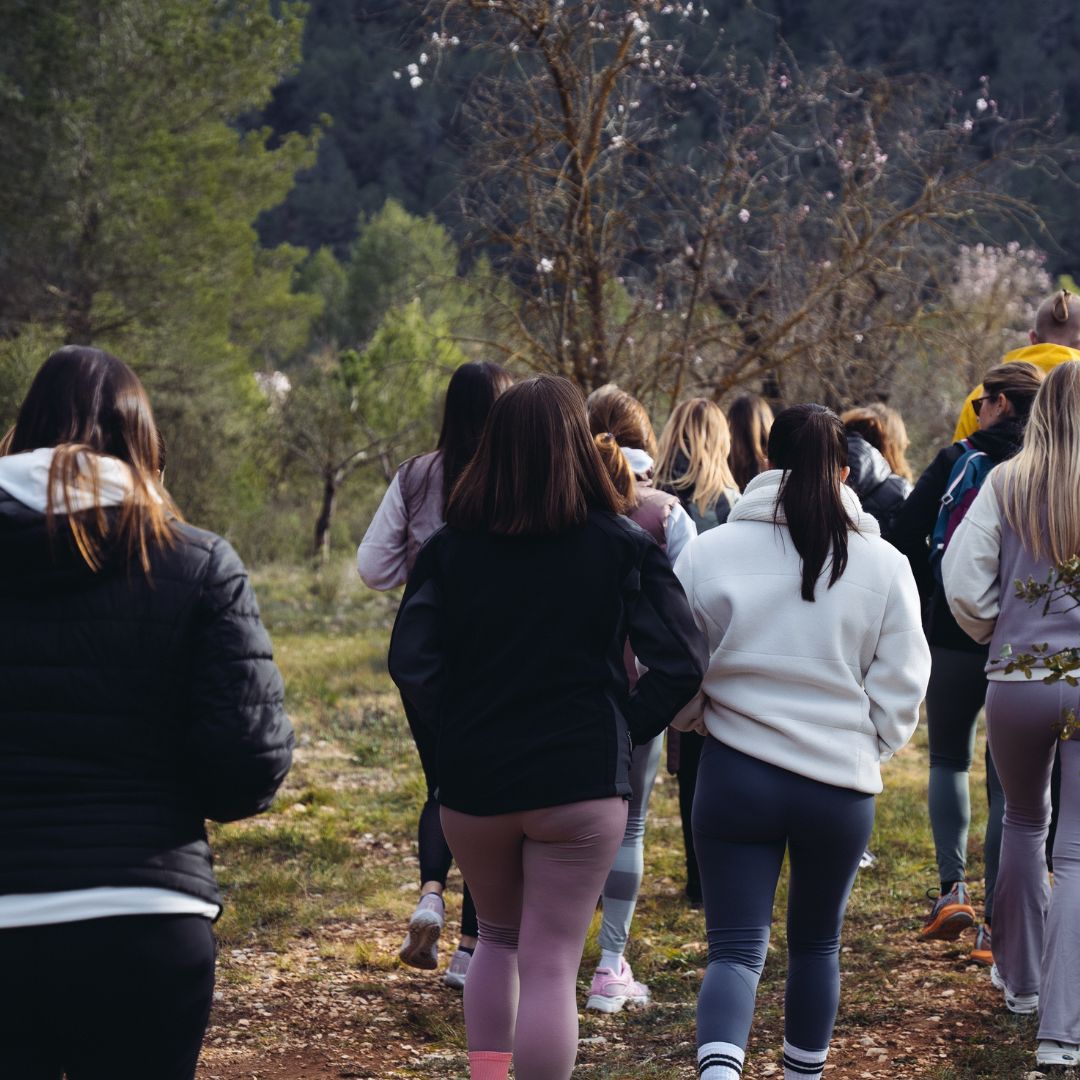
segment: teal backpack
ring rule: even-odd
[[[950,473],[931,538],[929,558],[936,580],[942,582],[942,562],[945,550],[975,498],[986,477],[996,464],[989,455],[975,447],[966,437],[958,443],[964,451],[954,464]]]

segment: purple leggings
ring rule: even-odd
[[[1080,961],[1080,737],[1061,742],[1058,735],[1065,710],[1080,710],[1080,692],[1063,681],[1052,684],[1037,681],[1011,682],[990,680],[986,706],[988,742],[1005,792],[1005,813],[993,927],[993,953],[1000,975],[1014,994],[1039,993],[1039,1039],[1080,1043],[1080,995],[1076,991],[1076,974]],[[1061,747],[1061,804],[1053,851],[1054,887],[1049,886],[1045,847],[1051,816],[1051,776],[1056,748]]]
[[[576,980],[587,930],[626,827],[627,802],[619,796],[493,816],[468,815],[442,807],[444,834],[473,895],[478,913],[479,941],[466,980],[464,1006],[469,1051],[513,1052],[516,1080],[562,1080],[571,1076],[576,1054],[578,1030]]]

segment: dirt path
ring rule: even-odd
[[[221,960],[227,978],[214,1011],[198,1080],[327,1080],[331,1078],[466,1077],[464,1051],[443,1041],[455,1031],[461,996],[442,985],[440,977],[403,968],[373,972],[358,970],[326,949],[325,935],[337,946],[354,945],[362,931],[355,924],[325,928],[319,940],[297,941],[285,955],[255,949],[235,951]],[[982,1056],[990,1070],[1002,1044],[1034,1045],[1034,1022],[1006,1015],[985,971],[966,962],[966,951],[950,945],[916,946],[906,925],[882,927],[883,937],[899,940],[876,999],[855,1004],[845,999],[826,1076],[831,1080],[877,1080],[954,1075],[942,1067],[969,1066],[955,1075],[1030,1076],[1034,1068],[982,1073],[976,1062]],[[643,1075],[693,1078],[693,991],[697,980],[688,979],[685,1001],[662,1001],[647,1010],[615,1017],[584,1018],[577,1076],[634,1077]],[[775,1052],[781,1035],[769,1021],[755,1026],[746,1073],[748,1080],[783,1076]],[[386,955],[392,955],[398,943],[398,926],[364,922],[364,941]]]

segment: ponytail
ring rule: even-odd
[[[627,513],[637,505],[636,480],[628,461],[614,435],[607,431],[594,436],[594,441],[603,464],[618,494],[625,503]]]
[[[793,543],[802,560],[801,597],[813,603],[816,584],[827,559],[832,558],[828,587],[834,585],[846,569],[848,557],[848,532],[857,529],[843,502],[840,473],[848,462],[845,426],[831,410],[816,404],[802,404],[786,409],[776,417],[768,441],[769,458],[774,466],[784,470],[779,499]]]

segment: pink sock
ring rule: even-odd
[[[468,1055],[470,1067],[470,1080],[508,1080],[510,1066],[512,1059],[512,1054],[508,1052],[482,1051],[471,1051]]]

